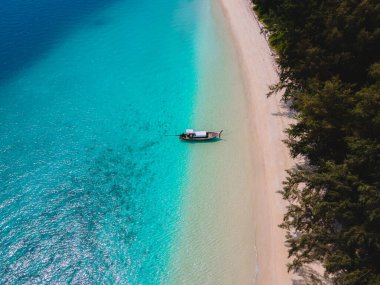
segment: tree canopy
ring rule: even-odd
[[[284,90],[284,98],[296,112],[296,122],[287,129],[287,144],[293,157],[301,157],[304,161],[289,171],[281,194],[290,203],[281,226],[287,230],[287,243],[291,260],[288,269],[296,271],[307,263],[320,262],[324,265],[326,272],[336,284],[380,284],[380,60],[380,2],[372,0],[311,0],[307,1],[291,0],[253,0],[256,11],[270,33],[270,43],[276,51],[280,80],[273,90]]]

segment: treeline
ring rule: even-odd
[[[284,90],[283,97],[296,112],[296,121],[287,131],[287,144],[293,157],[300,157],[304,161],[289,171],[282,192],[283,198],[290,202],[281,227],[287,230],[287,241],[290,259],[289,270],[296,271],[304,265],[315,262],[322,263],[328,275],[337,284],[380,284],[380,56],[380,2],[375,0],[253,0],[256,11],[270,33],[270,42],[278,56],[277,61],[280,68],[280,82],[272,87],[274,92]]]

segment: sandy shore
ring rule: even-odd
[[[291,284],[291,277],[287,272],[287,251],[284,245],[284,232],[279,228],[285,208],[285,203],[277,192],[281,189],[286,169],[293,165],[283,141],[284,137],[283,131],[289,123],[286,118],[278,115],[282,110],[279,103],[279,96],[267,99],[268,86],[278,81],[271,52],[263,35],[246,0],[211,0],[199,1],[200,27],[197,51],[200,82],[192,127],[199,129],[225,130],[221,142],[189,145],[191,154],[184,188],[182,212],[183,214],[182,225],[170,264],[171,277],[170,284]]]
[[[285,208],[285,203],[276,191],[280,190],[285,176],[285,170],[292,166],[293,162],[286,147],[282,142],[285,136],[283,132],[289,123],[289,118],[277,115],[286,111],[281,108],[280,95],[274,96],[267,99],[265,95],[268,91],[268,86],[276,82],[278,78],[272,53],[264,36],[261,32],[259,24],[251,8],[248,0],[220,0],[223,10],[231,31],[239,57],[239,63],[243,72],[246,91],[250,108],[251,126],[254,141],[257,142],[254,157],[257,172],[254,188],[255,194],[256,242],[258,269],[257,284],[291,284],[291,277],[286,271],[287,251],[284,245],[284,231],[276,226],[281,223]]]
[[[197,99],[195,103],[192,125],[195,129],[224,130],[221,141],[209,143],[189,144],[190,154],[186,180],[183,195],[183,206],[181,207],[182,225],[171,262],[171,284],[254,284],[256,277],[256,263],[254,201],[254,173],[251,143],[251,136],[249,130],[249,121],[248,110],[244,93],[244,86],[237,57],[227,23],[224,18],[222,7],[214,0],[209,1],[199,0],[196,8],[199,15],[199,30],[196,43],[199,84]]]

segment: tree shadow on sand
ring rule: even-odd
[[[292,285],[328,285],[332,284],[332,281],[310,266],[305,265],[300,269],[297,272],[297,277],[293,278],[292,281]]]
[[[271,114],[274,116],[284,116],[291,119],[295,119],[297,114],[293,107],[292,109],[292,104],[290,101],[286,102],[283,100],[281,100],[280,103],[280,107],[281,111],[274,113]]]

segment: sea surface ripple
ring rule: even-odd
[[[59,283],[86,284],[152,284],[165,283],[172,240],[176,234],[178,222],[181,218],[181,193],[189,146],[162,134],[179,132],[191,122],[194,95],[197,88],[194,47],[198,16],[194,6],[196,1],[178,0],[137,1],[133,0],[98,1],[70,0],[37,1],[5,0],[0,7],[0,250],[0,284],[55,284]]]

